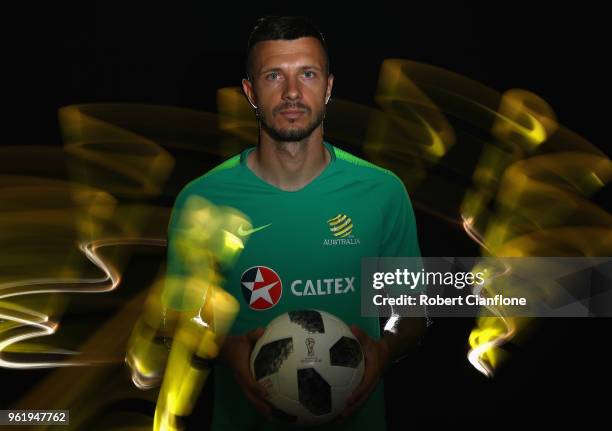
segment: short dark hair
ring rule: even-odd
[[[326,59],[326,70],[329,75],[330,63],[328,49],[323,35],[308,18],[300,16],[267,16],[258,19],[255,24],[248,40],[245,66],[246,68],[247,77],[251,78],[251,56],[253,48],[258,42],[273,40],[293,40],[304,37],[314,37],[322,44]]]

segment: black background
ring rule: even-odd
[[[606,13],[585,5],[537,10],[531,5],[504,4],[496,7],[473,8],[433,4],[429,6],[375,2],[371,5],[303,3],[289,9],[224,2],[218,5],[166,3],[162,5],[145,4],[113,5],[106,3],[84,8],[29,8],[4,14],[10,25],[2,27],[4,100],[2,145],[61,145],[56,109],[69,104],[89,102],[140,102],[214,111],[216,88],[238,85],[243,75],[243,56],[250,28],[257,17],[268,13],[309,15],[325,34],[330,50],[332,71],[335,75],[334,97],[372,106],[380,64],[384,58],[404,58],[436,65],[469,77],[499,91],[520,87],[538,94],[552,106],[560,122],[609,154],[609,102],[607,58],[609,52]],[[467,339],[473,321],[454,318],[434,326],[421,353],[391,369],[387,384],[390,430],[430,424],[506,424],[525,420],[559,424],[569,421],[589,422],[606,417],[607,394],[611,379],[607,349],[611,325],[609,319],[559,319],[536,322],[537,329],[525,343],[506,345],[512,357],[498,369],[495,379],[486,379],[466,361]],[[475,250],[467,238],[416,210],[423,256],[456,255]],[[24,378],[2,371],[2,388],[21,392]],[[208,400],[203,399],[190,422],[194,428],[207,420]],[[449,250],[448,238],[458,241],[456,250]],[[170,191],[164,202],[170,206],[174,196]],[[13,395],[5,393],[2,398],[9,403]],[[180,182],[171,188],[178,191]]]

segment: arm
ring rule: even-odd
[[[386,231],[384,237],[380,257],[420,257],[421,255],[415,216],[407,191],[402,181],[396,177],[391,200],[386,209],[387,213],[393,215],[392,228]],[[386,320],[385,331],[381,341],[383,345],[382,348],[387,350],[387,355],[389,362],[395,362],[416,351],[419,341],[424,334],[427,326],[426,317],[404,317],[394,314]],[[413,270],[423,268],[419,258],[419,266]]]
[[[365,360],[365,366],[363,379],[361,383],[354,391],[347,401],[347,406],[338,419],[342,422],[356,412],[368,398],[382,376],[390,364],[415,351],[419,340],[425,332],[425,318],[402,318],[398,323],[396,334],[387,333],[379,340],[373,339],[355,324],[350,328],[361,344]]]
[[[246,397],[260,413],[270,420],[272,411],[270,404],[266,401],[267,395],[266,389],[256,381],[250,369],[250,356],[257,339],[262,336],[264,332],[264,328],[258,328],[241,335],[227,336],[221,348],[218,359],[220,365],[226,366],[232,370],[235,379]]]
[[[417,350],[419,340],[423,337],[426,329],[426,319],[422,317],[397,317],[395,332],[386,331],[380,341],[382,344],[382,348],[386,350],[386,356],[388,361],[387,366],[391,363],[396,362],[409,355]],[[395,319],[395,317],[391,317],[389,320]]]
[[[364,376],[362,382],[355,390],[347,402],[347,407],[341,415],[340,420],[344,420],[353,414],[367,399],[390,364],[415,351],[426,327],[426,317],[408,317],[402,318],[394,313],[386,322],[384,335],[379,341],[370,337],[362,330],[355,326],[351,328],[361,345],[364,352],[365,362]],[[383,218],[391,222],[384,225],[383,239],[381,244],[380,257],[420,257],[420,250],[417,234],[415,217],[404,183],[396,176],[390,187],[391,192],[383,208]]]

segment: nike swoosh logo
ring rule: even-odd
[[[272,223],[265,225],[256,228],[245,230],[242,225],[239,226],[238,231],[238,235],[243,236],[249,235],[256,232],[266,228],[270,226],[271,224]]]

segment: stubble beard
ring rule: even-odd
[[[325,107],[318,112],[318,114],[307,126],[299,128],[277,128],[270,124],[265,114],[260,111],[259,120],[260,127],[267,132],[270,137],[275,141],[285,143],[302,141],[309,137],[323,122],[325,115]],[[299,107],[310,112],[312,111],[308,108],[301,106]],[[294,107],[282,107],[282,109],[290,109]],[[281,111],[278,107],[275,111]]]

